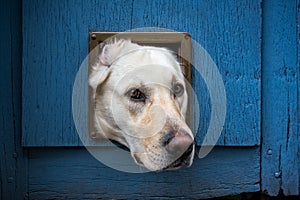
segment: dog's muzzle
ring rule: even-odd
[[[166,167],[165,166],[164,170],[169,169],[177,168],[183,166],[190,166],[191,164],[191,159],[194,146],[194,144],[191,144],[189,148],[176,160],[172,163]]]
[[[173,162],[163,169],[168,169],[177,168],[183,166],[190,166],[191,164],[191,159],[194,147],[194,141],[192,137],[187,133],[184,131],[172,131],[166,135],[163,139],[163,146],[168,152],[173,159],[174,157],[174,162]]]

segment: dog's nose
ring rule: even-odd
[[[165,136],[163,140],[163,145],[167,150],[170,153],[175,156],[179,156],[183,154],[191,145],[194,142],[192,137],[187,133],[183,131],[172,131]]]

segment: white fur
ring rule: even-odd
[[[186,124],[184,119],[187,107],[187,95],[186,90],[181,98],[173,99],[170,90],[173,78],[185,85],[180,66],[174,57],[167,49],[147,46],[141,46],[126,40],[116,40],[104,46],[98,61],[92,68],[89,79],[89,83],[93,90],[93,96],[95,104],[95,127],[98,133],[110,139],[115,140],[127,146],[130,150],[133,157],[137,163],[151,170],[160,170],[174,161],[169,156],[167,152],[159,145],[162,135],[166,133],[170,127],[179,127],[187,132],[193,139],[193,134]],[[130,102],[125,93],[133,87],[143,87],[149,88],[150,97],[145,104],[137,104]]]

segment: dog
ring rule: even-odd
[[[184,77],[180,65],[172,52],[164,48],[151,46],[142,46],[125,39],[115,39],[103,45],[95,63],[90,69],[89,84],[92,89],[92,95],[94,106],[94,111],[95,129],[98,134],[110,140],[116,141],[126,146],[130,151],[132,157],[137,164],[146,168],[151,171],[160,171],[164,170],[177,169],[183,166],[188,167],[192,165],[195,149],[193,133],[186,123],[185,119],[188,103],[188,96]]]

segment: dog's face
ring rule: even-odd
[[[93,89],[93,94],[95,106],[95,127],[98,132],[109,139],[117,141],[129,148],[132,156],[137,164],[143,166],[152,171],[177,168],[184,165],[189,167],[192,163],[194,151],[193,135],[185,120],[188,100],[184,78],[182,74],[180,66],[170,52],[163,48],[151,47],[143,47],[128,41],[120,40],[104,46],[97,63],[93,67],[88,81]]]

